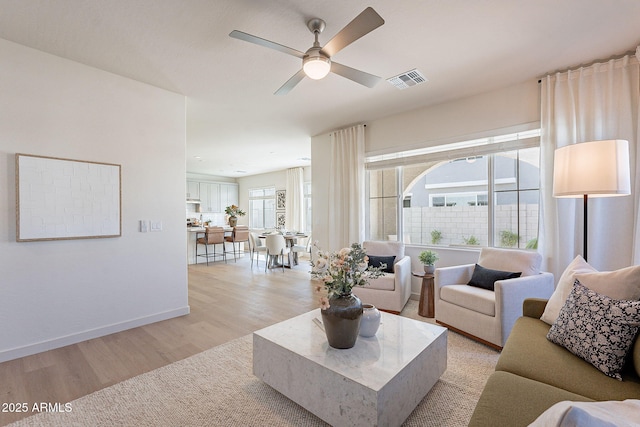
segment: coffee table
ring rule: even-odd
[[[402,424],[437,381],[447,368],[447,329],[439,326],[382,312],[380,327],[374,337],[368,338],[358,337],[356,344],[352,349],[340,350],[329,347],[321,323],[320,308],[253,333],[253,373],[267,384],[333,426],[398,426]]]

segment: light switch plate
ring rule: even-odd
[[[150,231],[155,232],[163,231],[162,230],[162,221],[158,221],[152,220],[150,222]]]

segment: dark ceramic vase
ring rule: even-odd
[[[329,300],[330,307],[321,311],[325,332],[330,346],[337,349],[346,349],[351,348],[355,345],[358,334],[363,311],[362,304],[359,298],[352,294],[331,297]]]

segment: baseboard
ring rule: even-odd
[[[157,322],[189,314],[191,309],[188,305],[180,308],[148,316],[138,318],[89,330],[36,343],[8,350],[0,351],[0,363],[11,360],[35,354],[92,339]]]
[[[473,335],[459,329],[451,326],[443,322],[436,320],[436,323],[453,331],[457,333],[479,342],[496,350],[502,351],[502,347],[492,343]]]

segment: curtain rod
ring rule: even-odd
[[[352,125],[354,126],[349,126],[344,128],[338,129],[336,129],[330,132],[329,133],[330,136],[335,132],[339,130],[347,129],[351,127],[358,126],[356,125]],[[367,124],[363,124],[363,127],[367,127]]]
[[[571,67],[553,72],[553,74],[561,73],[565,73],[571,71],[576,71],[582,68],[591,66],[597,63],[606,63],[613,60],[613,61],[621,59],[626,56],[630,56],[635,55],[640,62],[640,57],[638,57],[640,49],[640,46],[634,50],[628,51],[621,55],[617,56],[613,56],[607,59],[599,59],[583,64],[577,66]],[[543,78],[552,74],[551,72],[547,72],[543,77],[538,79],[538,83],[540,84]]]

